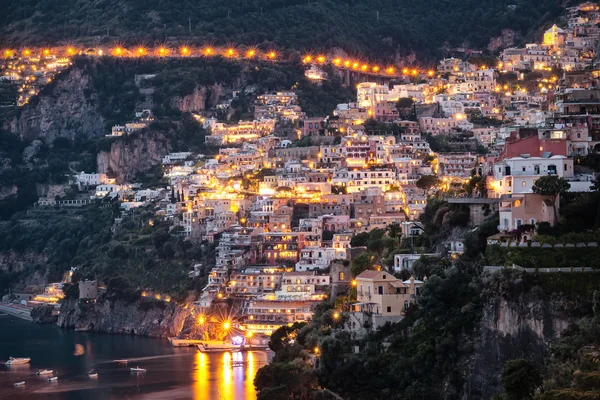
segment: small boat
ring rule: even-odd
[[[96,378],[98,377],[98,373],[96,372],[90,372],[88,375],[89,378]]]
[[[48,382],[56,382],[58,379],[58,377],[50,377],[49,379],[48,377]]]
[[[9,357],[9,359],[5,364],[9,366],[12,365],[26,364],[30,362],[30,358],[17,358]]]
[[[23,386],[25,385],[25,381],[20,381],[22,382],[18,382],[14,383],[15,388],[16,387]]]
[[[130,371],[133,372],[138,373],[142,373],[146,372],[146,369],[142,368],[141,369],[138,365],[138,367],[132,368],[130,368]]]
[[[126,359],[117,359],[113,360],[113,362],[121,364],[127,364],[128,362],[128,360]]]
[[[245,346],[228,344],[226,343],[213,345],[213,344],[202,343],[197,345],[198,350],[205,353],[214,352],[238,352],[243,350]]]
[[[53,373],[53,370],[49,370],[45,369],[43,370],[39,370],[36,374],[37,376],[44,375],[48,375]]]

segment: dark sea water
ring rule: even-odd
[[[0,316],[0,399],[182,399],[223,400],[256,398],[253,380],[257,370],[267,363],[267,353],[259,351],[236,353],[201,353],[194,348],[172,348],[166,339],[76,332],[60,329],[53,325],[38,325],[10,316]],[[2,363],[10,357],[31,357],[31,364],[7,367]],[[47,376],[42,378],[34,374],[40,369],[53,369],[59,382],[47,383]],[[128,368],[136,366],[147,369],[146,374],[133,374]],[[130,361],[128,365],[115,364],[112,360],[124,357]],[[92,370],[98,372],[99,378],[90,379],[87,373]],[[245,362],[243,366],[232,367],[232,360]],[[26,381],[25,387],[14,387],[14,382]],[[83,353],[75,356],[76,348]]]

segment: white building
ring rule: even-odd
[[[303,248],[300,253],[300,259],[295,266],[295,270],[300,272],[318,270],[323,270],[328,268],[331,261],[336,258],[336,252],[334,248],[327,248],[311,246]]]

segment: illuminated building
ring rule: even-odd
[[[361,337],[367,334],[370,329],[374,330],[389,322],[397,322],[401,320],[409,306],[419,294],[424,282],[417,280],[413,277],[405,281],[399,280],[387,271],[378,271],[368,270],[363,272],[356,277],[357,301],[351,305],[344,328],[356,337]]]

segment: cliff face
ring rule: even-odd
[[[175,97],[171,102],[171,106],[180,110],[183,112],[194,112],[201,111],[214,106],[217,104],[224,91],[223,87],[217,84],[210,86],[204,86],[196,87],[191,94],[183,97]]]
[[[171,146],[166,134],[162,132],[144,131],[133,135],[115,140],[111,146],[110,151],[103,151],[98,153],[97,158],[97,173],[106,173],[116,178],[118,183],[123,183],[131,180],[136,174],[147,170],[161,162],[163,156],[169,153]]]
[[[164,309],[160,307],[141,307],[141,301],[130,303],[120,301],[100,300],[96,303],[90,303],[86,304],[77,300],[68,300],[63,302],[57,324],[62,327],[109,333],[119,333],[158,337],[176,336],[182,331],[187,317],[190,315],[189,311],[172,303],[168,304]]]
[[[504,297],[499,295],[490,299],[485,306],[480,328],[480,333],[474,353],[470,361],[470,371],[466,371],[467,381],[463,396],[463,400],[486,399],[492,398],[494,394],[501,392],[500,375],[505,362],[513,359],[526,358],[531,360],[542,366],[549,357],[549,343],[560,336],[570,323],[575,322],[566,312],[562,310],[558,301],[545,298],[542,292],[534,290],[530,292],[508,300]]]
[[[42,139],[48,143],[59,137],[72,139],[79,134],[91,137],[103,136],[104,132],[104,119],[97,110],[96,98],[91,86],[90,78],[81,70],[72,68],[56,82],[38,97],[39,101],[26,106],[19,115],[10,122],[10,130],[27,140]],[[88,97],[84,94],[88,92]]]

